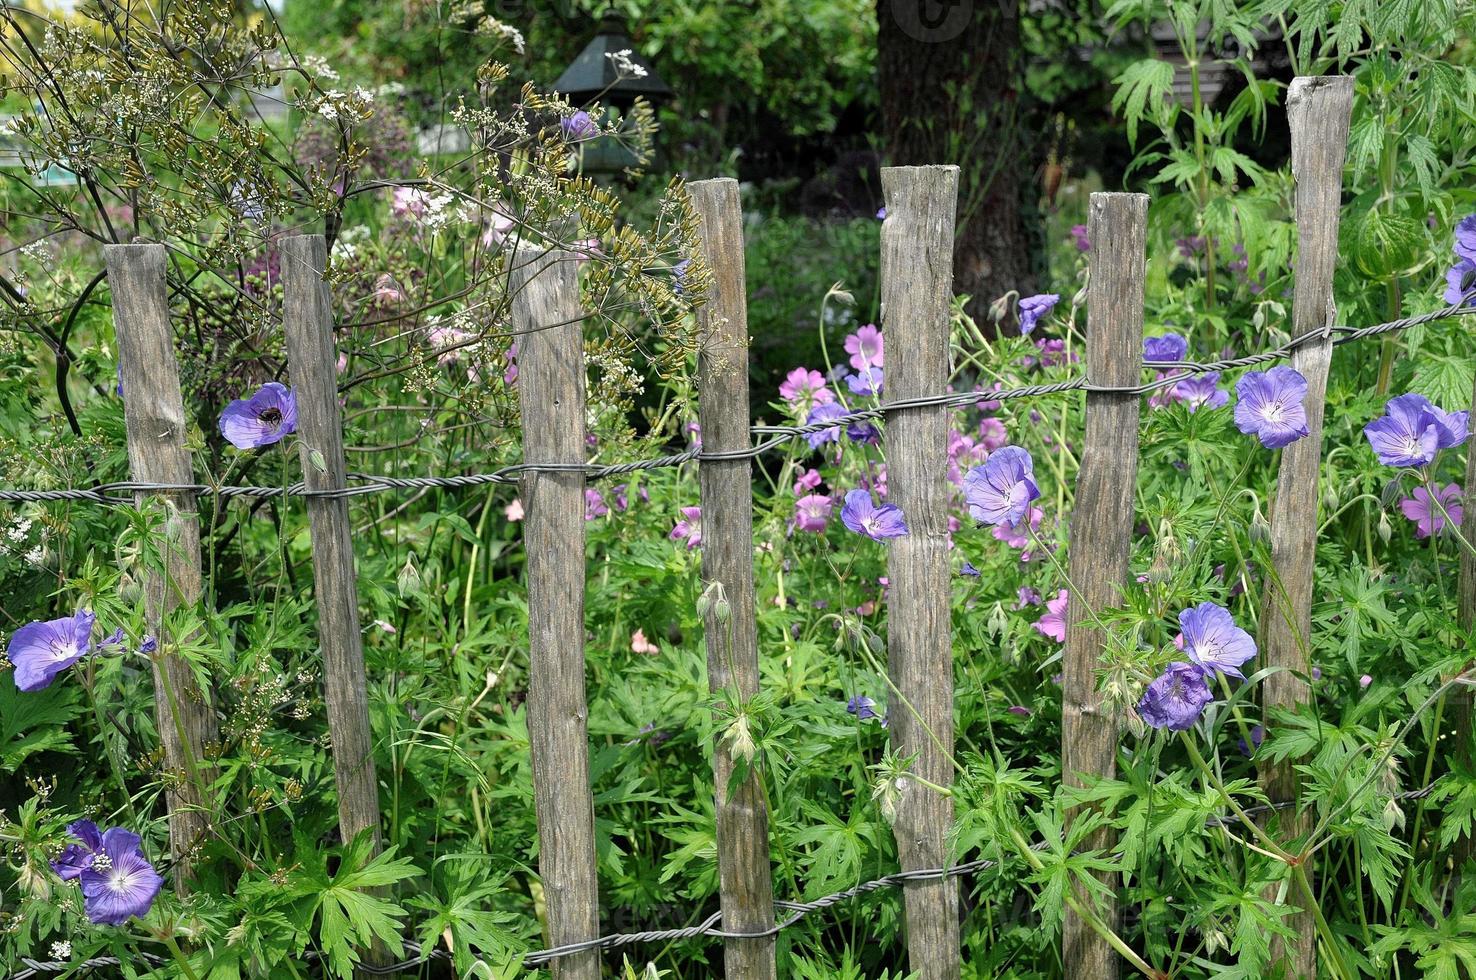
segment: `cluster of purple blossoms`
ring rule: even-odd
[[[1060,299],[1059,294],[1039,294],[1028,297],[1020,298],[1018,306],[1018,318],[1021,336],[1028,336],[1034,329],[1040,320],[1048,315]]]
[[[1265,448],[1281,448],[1307,435],[1309,431],[1304,403],[1308,386],[1305,378],[1298,371],[1286,366],[1276,366],[1265,372],[1251,372],[1241,377],[1236,383],[1237,401],[1233,416],[1241,433],[1256,435]]]
[[[1446,273],[1447,287],[1443,297],[1446,302],[1453,305],[1469,302],[1476,291],[1476,214],[1471,214],[1462,219],[1456,226],[1453,250],[1458,260]]]
[[[906,536],[909,532],[902,509],[892,504],[876,505],[867,490],[857,489],[846,493],[841,513],[841,521],[849,530],[876,540],[882,540]]]
[[[1382,464],[1393,467],[1421,467],[1432,463],[1440,450],[1454,447],[1466,441],[1468,431],[1469,411],[1446,412],[1434,406],[1422,395],[1409,393],[1390,400],[1386,405],[1385,414],[1364,427],[1364,433]]]
[[[1083,253],[1090,251],[1092,246],[1090,241],[1088,226],[1079,224],[1072,226],[1069,233],[1077,250]]]
[[[237,399],[228,404],[221,414],[218,423],[221,434],[237,449],[248,450],[274,444],[297,430],[297,408],[294,394],[289,388],[277,382],[268,382],[247,399]]]
[[[1215,699],[1208,680],[1216,672],[1243,679],[1240,667],[1256,655],[1255,643],[1248,633],[1236,626],[1228,610],[1213,603],[1207,602],[1181,612],[1179,619],[1182,633],[1182,647],[1190,662],[1171,662],[1163,673],[1149,685],[1137,707],[1140,716],[1151,727],[1184,732],[1193,726],[1207,705]]]
[[[630,506],[629,484],[619,484],[610,489],[608,498],[599,489],[589,488],[585,490],[586,511],[585,516],[586,521],[594,520],[614,512],[625,512]],[[637,488],[637,494],[642,501],[649,501],[649,494],[643,485]]]
[[[85,915],[95,924],[120,925],[132,918],[146,916],[162,887],[163,879],[142,853],[140,836],[125,829],[115,827],[101,832],[93,822],[85,819],[69,824],[68,831],[78,842],[67,846],[50,866],[64,880],[78,880],[83,894]]]
[[[970,470],[963,482],[964,497],[971,516],[978,521],[996,526],[1017,525],[1026,518],[1030,503],[1041,495],[1033,479],[1033,461],[1028,451],[1020,447],[1006,446],[991,454],[985,463]]]

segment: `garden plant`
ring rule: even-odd
[[[1476,511],[1469,512],[1476,309],[1476,13],[1465,3],[1119,0],[1091,16],[1102,36],[1170,36],[1177,56],[1116,54],[1106,107],[1131,159],[1112,195],[1075,180],[1041,210],[1040,280],[996,296],[945,295],[936,309],[942,385],[925,394],[948,431],[929,458],[944,491],[933,514],[908,510],[892,469],[895,381],[926,286],[895,279],[909,217],[883,197],[858,218],[784,215],[761,188],[662,168],[660,114],[647,102],[571,104],[536,76],[530,26],[475,5],[436,5],[438,26],[477,66],[436,110],[470,139],[465,153],[421,154],[403,83],[300,47],[267,7],[94,0],[68,15],[0,1],[0,130],[18,162],[0,172],[0,976],[187,977],[517,976],[734,977],[725,953],[729,800],[763,815],[756,854],[784,925],[759,948],[777,976],[805,979],[1078,976],[1075,943],[1103,950],[1113,972],[1158,977],[1476,978]],[[623,936],[583,959],[559,949],[564,882],[547,886],[549,774],[535,649],[550,614],[582,607],[579,722],[587,768],[598,935]],[[933,686],[951,707],[951,738],[939,738],[890,655],[898,544],[927,536],[947,566],[934,633],[952,658]],[[563,433],[582,457],[583,599],[529,595],[551,552],[542,509],[571,471],[519,471],[574,391],[542,390],[558,336],[570,340],[557,365],[585,386]],[[919,961],[904,834],[920,794],[952,809],[936,879],[957,893],[952,974]],[[1323,85],[1346,96],[1325,211],[1331,320],[1304,334],[1294,323],[1320,301],[1308,271],[1308,150],[1293,103]],[[363,831],[343,833],[343,707],[328,650],[360,649],[373,812]],[[1099,209],[1139,207],[1136,339],[1120,387],[1094,385],[1128,249]],[[119,255],[158,244],[172,363],[130,363],[133,301]],[[711,452],[715,336],[735,315],[735,293],[748,301],[741,390],[730,392],[752,460]],[[751,599],[714,574],[713,463],[751,492]],[[176,377],[186,489],[139,477],[140,415],[167,398]],[[302,369],[303,254],[320,237],[334,362],[313,389]],[[323,480],[332,481],[348,563],[353,644],[326,632]],[[1091,474],[1128,473],[1121,554],[1088,553]],[[1077,696],[1109,734],[1106,768],[1093,773],[1062,762]],[[782,48],[807,137],[848,108]],[[1104,457],[1090,418],[1105,404],[1129,411],[1132,452]],[[1296,629],[1286,541],[1308,539],[1309,623]],[[707,99],[747,60],[745,50],[689,68]],[[1292,458],[1311,460],[1310,519],[1288,522]],[[1206,60],[1228,64],[1245,85],[1215,104],[1200,89]],[[616,142],[636,164],[616,178],[584,171],[596,146]],[[1127,573],[1096,603],[1081,571],[1117,556]],[[717,186],[732,197],[733,240],[714,247]],[[407,25],[405,79],[434,74]],[[1291,115],[1293,161],[1259,150]],[[753,630],[749,687],[734,655],[736,627]],[[610,58],[617,81],[649,70],[627,51]],[[342,429],[342,453],[309,436],[327,418]],[[538,317],[564,300],[578,312],[565,323]],[[765,3],[753,23],[782,22],[785,5]],[[1287,78],[1257,69],[1273,48]]]

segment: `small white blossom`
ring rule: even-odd
[[[634,61],[632,57],[633,53],[631,49],[623,49],[616,52],[607,52],[605,56],[610,59],[618,74],[623,77],[636,78],[644,77],[648,74],[646,69]]]
[[[55,960],[62,961],[70,959],[72,952],[72,947],[70,942],[66,941],[59,941],[53,943],[50,948],[51,957]]]

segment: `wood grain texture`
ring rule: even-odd
[[[910,534],[889,541],[887,614],[889,674],[906,705],[891,697],[888,711],[889,737],[898,756],[918,755],[913,770],[924,779],[945,788],[953,785],[954,681],[951,630],[947,467],[948,408],[938,406],[890,412],[886,420],[885,446],[888,469],[888,502],[902,508]],[[953,166],[883,167],[881,174],[886,212],[881,231],[882,324],[886,340],[885,389],[888,401],[944,392],[949,377],[948,349],[958,168]],[[904,886],[909,966],[923,980],[951,980],[961,975],[958,880],[911,882]],[[902,790],[893,826],[903,870],[946,866],[952,862],[946,837],[954,820],[952,798],[912,780]]]
[[[194,873],[191,850],[207,833],[211,820],[197,783],[188,777],[192,770],[204,781],[213,775],[206,763],[205,748],[218,740],[217,718],[185,661],[171,653],[179,638],[169,636],[162,622],[170,609],[198,602],[202,589],[199,521],[194,493],[140,494],[136,498],[141,508],[152,498],[163,506],[166,575],[149,574],[145,583],[146,624],[159,643],[153,665],[156,721],[168,770],[182,777],[167,795],[175,886],[181,892],[187,891]],[[155,244],[105,246],[105,257],[115,319],[130,470],[136,481],[169,484],[195,484],[186,438],[187,428],[168,308],[165,247]]]
[[[1456,741],[1455,758],[1469,766],[1476,762],[1476,713],[1473,709],[1473,693],[1469,686],[1454,688],[1450,695],[1450,716],[1447,724]],[[1476,627],[1476,559],[1465,548],[1461,548],[1459,571],[1459,622],[1468,632]],[[1476,487],[1476,428],[1468,437],[1466,448],[1467,457],[1463,496],[1464,507],[1460,530],[1466,542],[1476,542],[1476,499],[1469,488]],[[1452,848],[1452,859],[1457,870],[1476,855],[1476,834],[1469,834],[1457,839]],[[1476,390],[1473,390],[1472,403],[1473,417],[1476,417]],[[1468,657],[1466,671],[1472,668],[1473,660]]]
[[[1308,391],[1304,402],[1309,435],[1283,448],[1271,518],[1272,571],[1263,593],[1259,668],[1283,667],[1261,682],[1262,708],[1293,707],[1309,697],[1311,617],[1325,393],[1333,343],[1330,336],[1299,346],[1290,364],[1307,379]],[[1336,263],[1342,180],[1353,94],[1351,77],[1297,77],[1291,83],[1288,106],[1298,239],[1292,321],[1294,336],[1317,333],[1334,324],[1333,274]],[[1298,938],[1294,943],[1272,945],[1274,951],[1294,976],[1314,976],[1316,971],[1315,924],[1309,911],[1285,920]],[[1273,803],[1296,799],[1298,779],[1291,760],[1261,767],[1261,784]],[[1289,843],[1311,829],[1311,814],[1292,808],[1270,819],[1280,839]]]
[[[698,309],[699,353],[699,417],[705,450],[716,453],[749,450],[748,347],[744,246],[737,180],[721,178],[691,183],[687,187],[700,220],[703,252],[713,278],[704,305]],[[710,688],[715,693],[732,691],[745,700],[759,692],[759,674],[754,593],[751,460],[703,460],[699,470],[702,518],[702,570],[704,582],[721,582],[730,613],[725,622],[710,608],[704,623]],[[724,930],[751,933],[774,925],[768,814],[759,772],[753,770],[730,796],[728,788],[734,764],[728,744],[720,739],[714,747],[715,805],[719,876]],[[770,980],[776,976],[775,938],[725,940],[724,959],[726,977]]]
[[[1092,612],[1120,605],[1129,574],[1139,436],[1140,396],[1090,391],[1086,397],[1085,432],[1070,521],[1070,575],[1075,587],[1067,603],[1068,625],[1063,664],[1062,779],[1068,785],[1082,785],[1082,775],[1113,777],[1122,722],[1099,695],[1097,674],[1106,639],[1093,623]],[[1089,201],[1090,270],[1086,340],[1088,381],[1097,385],[1123,386],[1138,383],[1141,374],[1147,209],[1149,200],[1144,194],[1093,193]],[[1119,976],[1119,955],[1080,918],[1068,910],[1063,925],[1063,959],[1067,976],[1110,978]],[[1085,842],[1087,848],[1111,848],[1114,837],[1105,829]],[[1106,903],[1101,914],[1110,925],[1118,920],[1115,903]],[[1105,875],[1102,880],[1115,891],[1117,876]]]
[[[584,473],[527,473],[522,480],[529,628],[530,677],[526,711],[540,848],[539,867],[546,902],[547,940],[552,946],[596,938],[600,929],[593,804],[589,772],[584,648],[585,538]],[[513,323],[520,335],[518,387],[524,434],[523,458],[530,463],[583,463],[585,459],[585,365],[577,267],[572,253],[518,251],[512,259]],[[600,955],[593,950],[552,961],[553,980],[586,980],[600,976]]]

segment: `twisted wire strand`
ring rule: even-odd
[[[1005,401],[1079,391],[1095,394],[1142,395],[1174,386],[1186,378],[1250,367],[1288,358],[1299,348],[1313,342],[1328,341],[1335,346],[1475,312],[1476,306],[1456,304],[1430,312],[1364,327],[1332,325],[1305,333],[1276,348],[1239,357],[1206,361],[1143,361],[1143,368],[1159,371],[1161,376],[1140,384],[1120,386],[1094,385],[1086,377],[992,391],[953,392],[891,401],[826,420],[798,425],[754,425],[749,431],[762,438],[747,449],[705,453],[698,447],[654,458],[610,464],[521,462],[484,473],[453,476],[396,477],[355,473],[348,475],[349,486],[311,491],[302,481],[279,487],[117,482],[92,487],[49,490],[0,488],[0,502],[78,501],[111,506],[133,504],[133,493],[190,493],[197,496],[226,498],[295,497],[334,499],[401,490],[440,489],[455,490],[495,484],[515,484],[527,473],[581,473],[592,481],[649,470],[673,467],[695,460],[704,462],[752,460],[797,438],[833,431],[853,424],[884,420],[890,413],[918,408],[955,407],[986,401]]]
[[[948,867],[899,871],[876,878],[807,902],[776,900],[774,906],[789,913],[767,929],[747,932],[728,931],[721,928],[722,910],[713,912],[699,924],[685,927],[612,934],[526,953],[520,960],[524,966],[540,966],[560,958],[587,951],[615,949],[638,943],[666,943],[698,938],[715,939],[759,939],[772,937],[809,916],[870,892],[902,886],[910,882],[953,879],[997,867],[1000,860],[981,858]],[[120,965],[119,958],[104,955],[77,963],[20,958],[26,969],[8,976],[7,980],[30,980],[42,973],[77,972]],[[401,942],[414,956],[392,964],[358,964],[355,971],[380,976],[413,969],[431,960],[451,960],[454,954],[439,947],[428,952],[410,939]],[[1390,799],[1406,802],[1427,797],[1435,788],[1434,782],[1418,789],[1397,794]],[[1293,801],[1247,807],[1243,813],[1253,815],[1292,806]],[[166,958],[142,951],[133,955],[158,966],[168,962]],[[1229,817],[1210,817],[1204,825],[1210,829],[1226,826],[1234,821]],[[1050,842],[1042,841],[1031,845],[1031,850],[1039,852],[1050,848]],[[319,959],[317,951],[308,951],[304,959]]]

